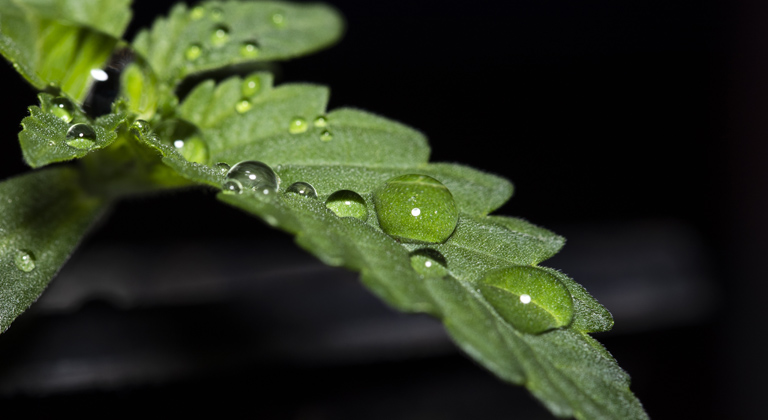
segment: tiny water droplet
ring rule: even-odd
[[[239,180],[233,179],[229,179],[223,183],[222,188],[223,192],[227,194],[241,194],[243,187]]]
[[[230,31],[228,27],[224,25],[217,25],[213,30],[211,34],[211,43],[215,46],[221,46],[225,44],[229,39],[229,33]]]
[[[353,217],[365,221],[368,216],[368,210],[364,199],[358,194],[349,190],[341,190],[331,194],[326,201],[326,206],[335,213],[338,217]]]
[[[443,255],[438,251],[430,249],[421,249],[412,252],[410,255],[410,262],[415,271],[425,277],[430,278],[436,278],[445,277],[448,273],[447,264]]]
[[[327,126],[328,122],[327,117],[323,116],[317,116],[313,122],[314,126],[319,128],[323,128]]]
[[[216,165],[217,169],[219,169],[219,171],[225,174],[226,173],[231,169],[230,165],[224,162],[218,162]]]
[[[245,78],[242,85],[241,90],[243,97],[251,97],[257,94],[261,89],[261,79],[258,74],[254,74]]]
[[[245,58],[256,58],[259,54],[259,44],[254,41],[246,41],[241,44],[240,51],[240,55]]]
[[[271,15],[271,22],[276,26],[281,27],[285,25],[285,17],[284,13],[280,12],[276,12]]]
[[[187,61],[193,61],[197,59],[201,56],[203,51],[202,48],[200,44],[192,44],[187,47],[184,54]]]
[[[299,181],[292,184],[286,189],[286,193],[296,194],[303,197],[307,197],[315,199],[318,197],[317,193],[314,187],[308,183]]]
[[[267,191],[265,194],[269,194],[270,191],[278,191],[280,180],[276,173],[267,165],[262,162],[256,161],[244,161],[236,164],[228,171],[226,175],[227,179],[238,180],[244,188],[262,192]]]
[[[208,147],[201,132],[195,125],[183,120],[174,119],[165,122],[159,125],[155,131],[163,143],[173,146],[187,161],[198,163],[206,163],[208,159]]]
[[[333,136],[331,132],[327,130],[325,130],[321,133],[320,137],[321,141],[328,142],[326,141],[331,141],[333,138]]]
[[[14,262],[17,268],[22,271],[28,273],[34,270],[36,266],[34,257],[31,252],[23,250],[17,250],[14,257]]]
[[[428,243],[437,243],[444,242],[455,230],[458,220],[458,212],[452,195],[448,189],[437,180],[426,175],[414,174],[409,174],[391,178],[374,191],[373,197],[379,223],[383,231],[388,234],[406,241]]]
[[[223,19],[223,14],[224,14],[222,9],[217,7],[215,7],[211,9],[211,18],[216,21],[219,21]]]
[[[252,103],[247,99],[241,99],[235,106],[235,108],[238,113],[244,113],[251,109],[252,107]]]
[[[68,98],[62,97],[56,97],[51,102],[53,106],[50,111],[56,116],[62,120],[67,123],[71,122],[73,118],[74,106]]]
[[[306,132],[308,129],[308,124],[306,120],[300,117],[295,117],[290,121],[289,130],[290,134],[298,134]]]
[[[515,266],[492,271],[486,274],[478,284],[478,290],[482,295],[494,308],[499,315],[517,329],[526,333],[537,334],[555,328],[566,326],[571,322],[573,315],[573,301],[570,293],[564,284],[552,274],[540,268],[528,266]]]
[[[150,125],[146,120],[136,119],[131,125],[130,130],[136,138],[140,139],[145,137],[149,134],[150,130]]]
[[[71,126],[68,130],[66,136],[66,143],[70,146],[82,150],[88,150],[95,146],[96,137],[96,133],[89,125],[80,123]]]

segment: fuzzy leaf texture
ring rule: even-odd
[[[86,195],[79,186],[78,173],[71,168],[57,167],[34,172],[4,181],[0,185],[0,332],[5,331],[14,319],[36,300],[88,230],[105,210],[106,204],[103,200]]]
[[[253,66],[263,62],[293,58],[329,46],[341,37],[343,30],[343,22],[340,14],[328,5],[312,3],[293,4],[289,3],[264,1],[260,2],[204,2],[193,8],[181,4],[175,5],[167,18],[158,19],[151,29],[140,32],[133,43],[134,48],[146,58],[160,79],[172,86],[188,75],[212,70],[228,66]]]
[[[130,19],[129,1],[86,0],[0,0],[0,53],[36,88],[42,90],[52,86],[78,101],[83,101],[95,79],[91,75],[91,69],[101,69],[107,60]]]
[[[133,129],[138,139],[161,152],[164,162],[188,179],[219,188],[227,180],[225,168],[243,160],[258,160],[272,167],[281,183],[277,191],[244,191],[239,194],[219,193],[220,200],[259,216],[269,224],[295,234],[297,243],[326,263],[359,271],[366,286],[391,305],[403,311],[428,313],[442,319],[452,337],[465,352],[502,379],[525,386],[556,415],[584,419],[639,419],[648,418],[629,388],[629,379],[606,350],[586,333],[609,330],[614,323],[609,313],[577,283],[561,272],[536,266],[562,248],[563,238],[518,218],[486,215],[509,199],[513,189],[507,180],[460,165],[428,162],[429,148],[422,133],[373,114],[353,109],[326,110],[328,90],[321,86],[294,83],[273,88],[271,74],[258,71],[243,78],[232,77],[217,84],[212,81],[201,82],[178,108],[177,121],[194,124],[199,130],[188,137],[195,142],[177,143],[161,129],[152,131],[145,123]],[[458,223],[452,235],[443,243],[409,243],[396,240],[380,228],[372,194],[389,179],[404,174],[426,174],[449,188],[459,210]],[[488,285],[487,274],[504,269],[514,271],[511,283],[528,282],[532,287],[526,291],[534,296],[528,311],[508,309],[506,305],[523,298],[519,292],[503,290],[504,284]],[[361,195],[363,209],[354,217],[340,217],[325,203],[338,190],[351,190]],[[317,198],[287,192],[288,186],[299,181],[313,185]],[[433,262],[436,270],[423,270],[423,260]]]

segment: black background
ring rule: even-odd
[[[283,81],[307,81],[331,86],[331,108],[351,105],[395,119],[423,131],[430,139],[433,160],[459,162],[508,177],[516,184],[515,197],[497,213],[520,216],[546,227],[574,224],[604,224],[642,220],[675,220],[697,231],[712,258],[712,266],[723,298],[714,314],[687,327],[629,335],[599,337],[633,378],[633,388],[653,418],[753,418],[760,403],[763,340],[761,304],[767,288],[759,265],[765,249],[766,126],[765,61],[767,32],[761,28],[768,18],[758,3],[705,0],[592,1],[540,0],[445,2],[423,0],[376,2],[330,0],[347,18],[347,33],[339,45],[317,54],[282,65]],[[209,196],[187,193],[125,203],[92,239],[102,241],[142,241],[155,230],[177,238],[220,234],[222,217],[231,225],[248,223],[249,218],[219,205]],[[15,135],[28,105],[37,103],[33,91],[22,83],[7,63],[0,65],[4,101],[3,124],[6,144],[0,158],[0,175],[4,178],[26,171]],[[211,218],[196,216],[195,231],[143,218],[140,213],[150,205],[153,213],[184,214],[190,205]],[[168,9],[171,1],[138,2],[129,35]],[[142,395],[162,399],[164,393],[187,393],[194,382],[174,388],[155,388]],[[299,371],[285,374],[293,381],[332,386]],[[266,240],[291,242],[259,225],[253,231]],[[426,369],[440,370],[441,363],[466,363],[462,359],[433,362]],[[88,395],[70,401],[94,403]],[[356,373],[342,372],[338,378],[348,379]],[[243,377],[228,380],[247,382]]]

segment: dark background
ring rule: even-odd
[[[766,250],[766,129],[768,13],[760,2],[700,0],[607,1],[539,0],[443,2],[425,0],[377,2],[330,0],[347,17],[347,32],[340,44],[326,51],[282,65],[283,81],[309,81],[332,87],[331,108],[350,105],[381,114],[422,130],[431,140],[432,160],[459,162],[505,176],[516,184],[515,197],[496,213],[523,217],[569,237],[562,259],[576,254],[584,242],[566,232],[601,232],[647,226],[673,226],[689,233],[712,294],[707,307],[679,323],[620,331],[597,335],[633,378],[633,388],[653,418],[757,418],[762,401],[765,345],[761,310],[767,287],[759,264]],[[433,412],[418,418],[474,418],[479,406],[500,418],[545,416],[522,389],[501,385],[459,354],[443,351],[413,359],[370,363],[301,364],[261,362],[156,381],[58,393],[15,393],[4,400],[8,407],[52,407],[58,410],[138,408],[151,402],[165,402],[177,411],[239,407],[243,398],[264,418],[378,418],[368,412],[388,412],[389,418],[412,418],[383,407],[412,404]],[[277,249],[295,259],[305,258],[286,235],[278,234],[234,210],[218,205],[210,194],[186,192],[128,202],[114,211],[112,220],[90,238],[85,248],[106,244],[178,241],[245,239],[246,247]],[[0,65],[4,100],[3,122],[8,144],[0,156],[2,179],[25,171],[15,136],[28,105],[36,103],[34,92],[20,81],[7,63]],[[179,316],[179,326],[189,322],[188,314],[168,309],[120,311],[102,301],[67,316],[91,318],[123,311],[147,323]],[[171,1],[138,2],[130,35],[168,9]],[[22,317],[6,335],[15,338],[44,324],[53,327],[66,315],[47,315],[34,320]],[[237,333],[236,326],[213,324],[209,327]],[[454,411],[440,412],[441,404],[456,404]],[[258,399],[258,384],[272,389]],[[430,395],[431,406],[412,395]],[[661,234],[657,248],[667,245]],[[168,321],[170,336],[176,323]]]

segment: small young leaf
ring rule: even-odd
[[[0,186],[0,332],[5,331],[14,319],[36,300],[88,230],[105,210],[106,204],[103,200],[86,195],[79,187],[78,173],[71,168],[57,167],[34,172],[4,181]]]
[[[342,35],[343,23],[341,16],[331,7],[323,4],[296,4],[281,2],[264,1],[260,2],[207,2],[190,9],[181,4],[174,6],[167,18],[158,19],[150,30],[141,31],[133,43],[135,49],[147,58],[162,81],[174,85],[188,75],[234,65],[252,65],[260,62],[287,59],[313,52],[334,43]]]
[[[33,106],[29,107],[30,115],[22,120],[23,130],[19,133],[19,137],[25,161],[34,168],[40,167],[55,162],[60,162],[82,157],[96,150],[104,148],[111,144],[117,137],[115,130],[125,119],[125,114],[119,113],[108,114],[98,118],[92,123],[79,109],[70,102],[71,106],[68,117],[62,118],[62,109],[54,102],[59,99],[67,101],[65,97],[55,98],[51,95],[42,92],[39,96],[41,107]],[[84,134],[82,129],[78,132],[79,127],[87,128],[93,131]]]

